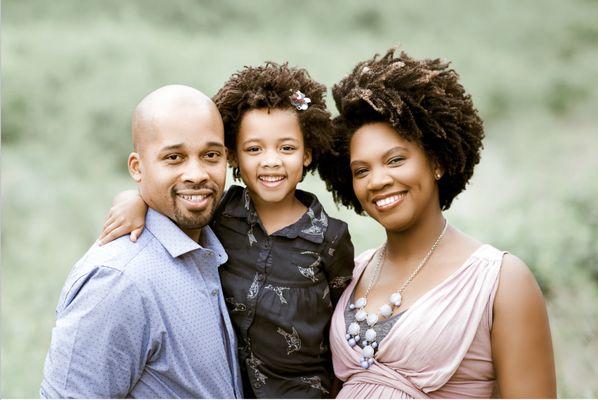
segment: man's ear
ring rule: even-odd
[[[131,152],[128,158],[128,166],[129,172],[132,178],[138,183],[141,181],[142,175],[141,167],[140,162],[140,155],[135,152]]]
[[[308,167],[310,164],[312,160],[312,153],[310,149],[305,149],[303,159],[303,163],[304,167]]]

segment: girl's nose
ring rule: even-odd
[[[262,165],[265,167],[272,167],[270,168],[278,167],[282,165],[282,162],[280,158],[278,157],[267,157],[263,160]]]

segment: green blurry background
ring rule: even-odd
[[[531,266],[547,298],[557,363],[560,397],[598,397],[598,247],[597,170],[598,122],[598,1],[311,1],[156,1],[45,1],[2,1],[2,262],[1,315],[2,320],[1,397],[36,397],[60,291],[69,269],[97,237],[114,194],[133,185],[126,172],[126,157],[130,150],[129,119],[133,107],[147,93],[170,82],[190,85],[213,95],[229,75],[242,67],[270,60],[306,67],[314,78],[330,86],[351,70],[355,63],[398,43],[414,57],[441,57],[452,61],[485,120],[487,136],[482,160],[467,191],[461,195],[447,214],[450,222],[482,240],[518,255]],[[318,178],[310,176],[301,186],[317,193],[331,214],[348,221],[357,251],[380,244],[384,235],[375,223],[342,208],[337,210]]]

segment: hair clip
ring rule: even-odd
[[[290,96],[289,96],[291,103],[296,109],[301,111],[306,110],[311,102],[311,99],[305,96],[301,91],[297,90]]]

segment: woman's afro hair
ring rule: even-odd
[[[449,64],[438,59],[415,60],[402,51],[397,58],[392,48],[381,59],[377,55],[370,59],[359,63],[350,74],[333,87],[333,97],[340,115],[333,120],[335,131],[333,141],[334,153],[327,154],[319,163],[320,175],[333,195],[335,200],[361,214],[363,210],[352,189],[352,174],[350,168],[350,140],[355,131],[365,124],[376,122],[387,122],[404,138],[420,145],[430,160],[443,169],[443,175],[438,182],[440,207],[444,210],[449,208],[454,198],[463,190],[473,174],[474,166],[479,162],[484,134],[482,121],[469,96],[459,82],[459,75],[453,70],[448,68]]]

